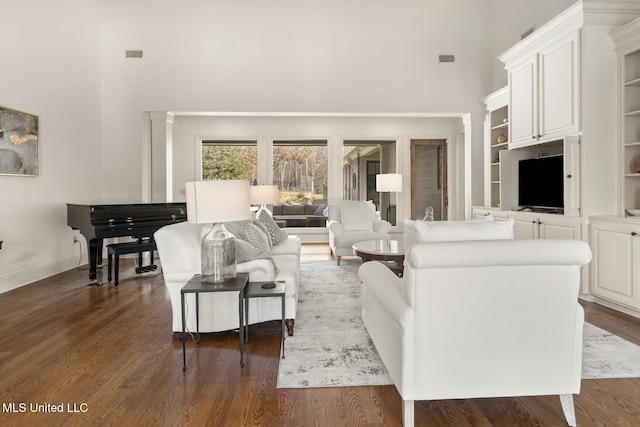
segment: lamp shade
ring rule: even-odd
[[[247,220],[251,218],[249,192],[249,182],[245,180],[219,180],[215,181],[208,181],[186,182],[187,219],[188,223],[216,223],[232,221]]]
[[[376,192],[402,192],[402,174],[377,174],[376,177]]]
[[[254,185],[249,188],[250,200],[251,204],[255,205],[268,204],[273,204],[278,202],[278,198],[279,192],[277,185]]]

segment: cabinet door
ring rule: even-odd
[[[537,124],[538,116],[537,100],[538,96],[537,91],[537,54],[528,59],[528,60],[509,70],[509,86],[510,90],[509,97],[510,102],[509,107],[509,148],[513,147],[526,146],[536,142],[538,133]]]
[[[576,220],[569,220],[563,217],[553,218],[546,216],[539,219],[539,238],[544,239],[569,239],[580,240],[581,235],[580,230],[580,222]]]
[[[562,136],[577,132],[579,127],[578,77],[579,61],[578,33],[539,52],[539,108],[538,139],[550,140],[558,136]]]
[[[638,262],[637,258],[640,247],[639,237],[636,230],[637,227],[624,224],[607,223],[607,224],[592,222],[591,227],[591,245],[593,253],[593,259],[591,263],[592,293],[597,296],[625,305],[635,308],[640,308],[640,302],[638,288]]]
[[[538,224],[538,220],[535,218],[530,218],[526,215],[510,215],[508,216],[514,220],[514,239],[537,239],[539,229]]]

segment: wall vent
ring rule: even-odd
[[[439,62],[442,63],[451,63],[455,62],[455,55],[439,55]]]
[[[535,25],[533,26],[522,34],[521,36],[521,40],[523,40],[524,39],[535,31]]]
[[[126,50],[126,58],[142,58],[143,56],[143,51],[141,50]]]

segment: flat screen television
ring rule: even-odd
[[[518,175],[519,179],[518,190],[518,203],[521,208],[533,208],[553,210],[562,210],[564,207],[564,184],[563,155],[555,155],[551,156],[520,160]]]

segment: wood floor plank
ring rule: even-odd
[[[280,348],[280,323],[276,321],[251,326],[244,368],[240,367],[238,332],[205,334],[200,345],[187,341],[187,372],[182,372],[182,348],[180,340],[174,340],[171,328],[171,307],[161,273],[135,275],[133,261],[123,259],[120,286],[89,287],[87,270],[72,270],[0,295],[0,400],[6,407],[0,414],[0,426],[44,425],[52,426],[121,425],[152,426],[200,425],[223,426],[253,425],[266,426],[401,426],[402,402],[394,386],[344,387],[308,389],[276,389]],[[566,426],[557,395],[513,398],[452,400],[415,403],[416,426],[471,426],[475,427],[530,426]],[[577,421],[581,427],[637,426],[640,419],[640,379],[583,380],[581,394],[575,397]],[[589,322],[640,345],[640,320],[592,303],[582,302]],[[8,412],[9,403],[65,405],[65,412]],[[315,245],[310,251],[308,259],[329,259],[328,251]],[[67,412],[66,404],[78,406],[86,404],[87,412]]]

